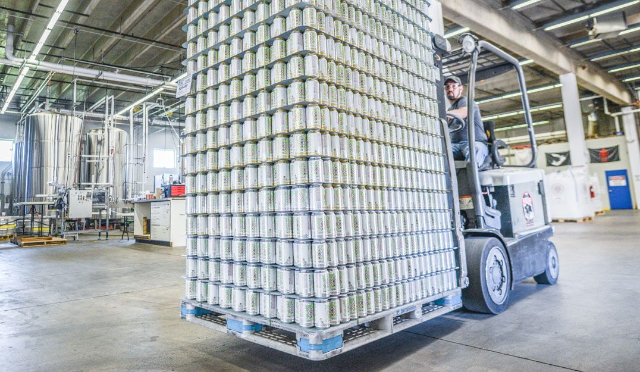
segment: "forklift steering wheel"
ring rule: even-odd
[[[450,133],[456,132],[465,128],[466,125],[464,120],[459,116],[454,114],[448,113],[446,113]]]

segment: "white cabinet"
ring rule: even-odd
[[[162,244],[172,246],[186,246],[185,200],[182,198],[169,198],[171,199],[149,200],[142,200],[135,202],[134,234],[138,242],[143,242],[155,244]],[[145,217],[150,227],[148,236],[143,233],[143,228]]]

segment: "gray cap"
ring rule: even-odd
[[[445,85],[448,81],[452,81],[458,83],[460,85],[462,85],[462,83],[459,77],[455,76],[448,76],[450,77],[446,77],[444,83]]]

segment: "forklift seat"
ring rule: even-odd
[[[499,149],[508,148],[505,142],[496,138],[495,131],[495,122],[490,120],[491,121],[484,121],[483,123],[486,134],[488,139],[487,143],[488,149],[488,155],[485,159],[484,163],[479,167],[479,171],[483,171],[483,170],[500,168],[504,164],[506,160],[505,158],[500,156]]]

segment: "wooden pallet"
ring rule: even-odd
[[[64,239],[55,237],[17,237],[12,240],[13,243],[22,247],[34,247],[38,246],[59,245],[66,245],[68,240]]]
[[[584,218],[574,219],[553,219],[553,222],[557,222],[562,223],[569,222],[580,223],[591,222],[593,221],[593,217],[582,217]]]
[[[601,215],[605,215],[606,213],[607,212],[603,210],[601,211],[596,211],[595,214],[596,216]]]

